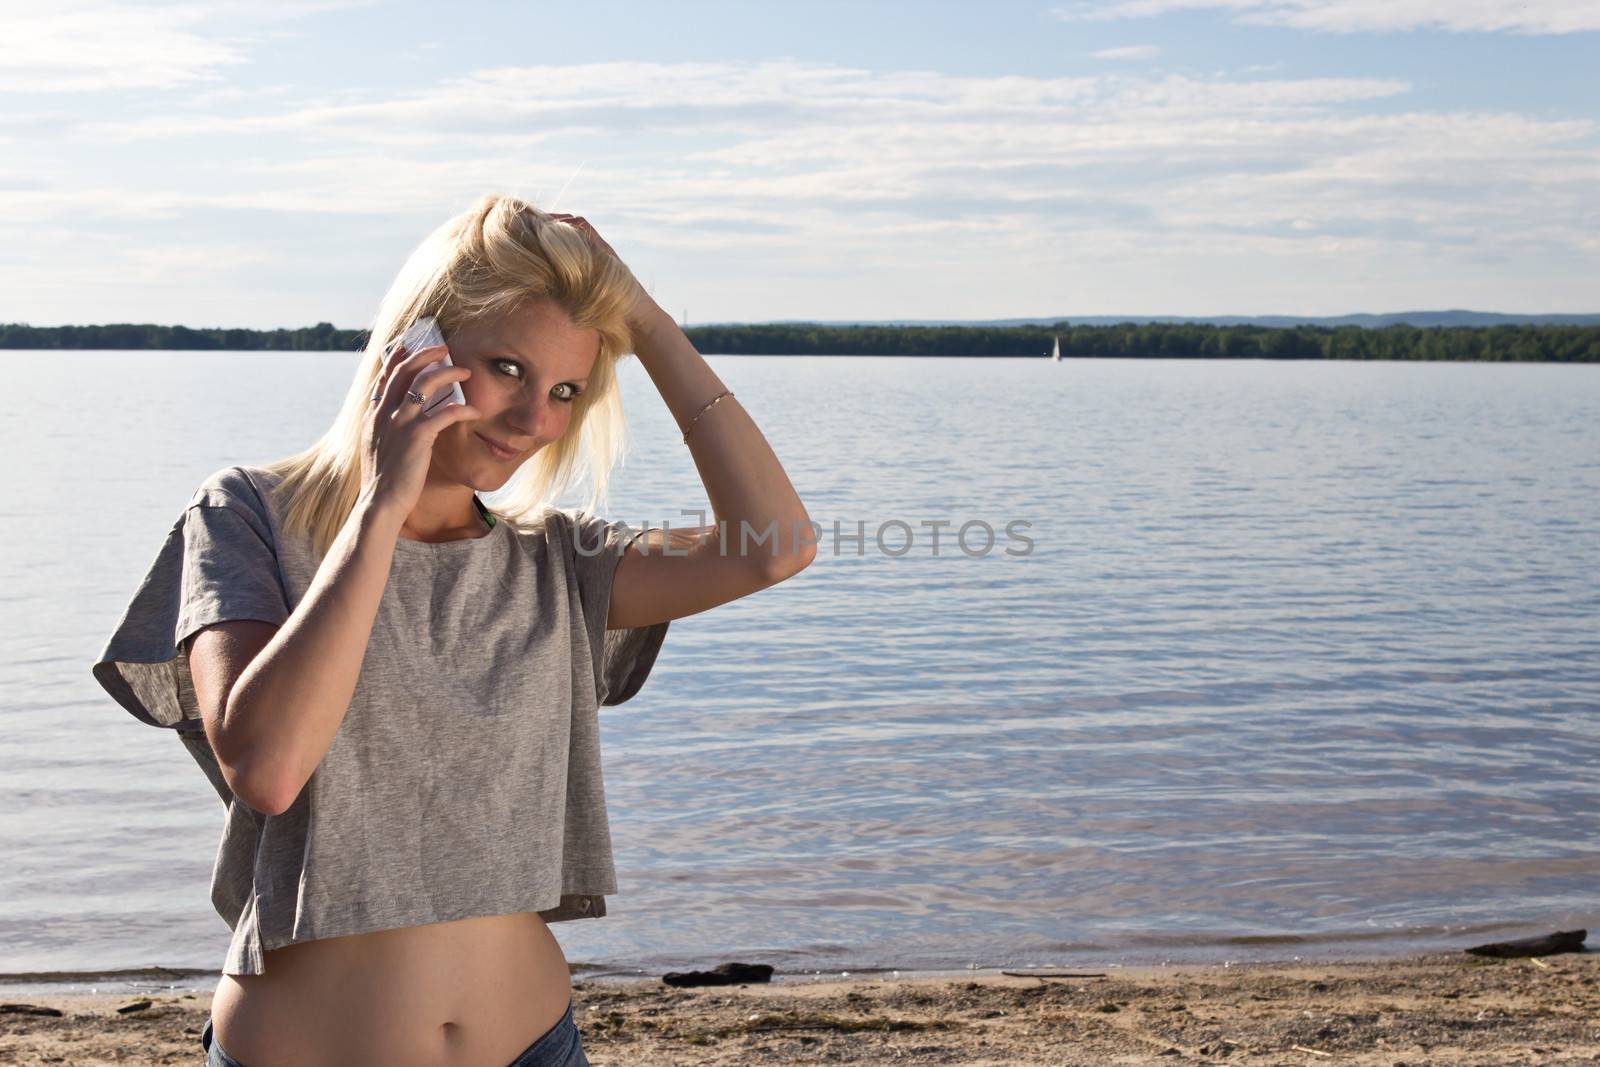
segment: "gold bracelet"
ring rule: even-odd
[[[724,390],[705,405],[700,410],[690,421],[688,427],[683,434],[683,442],[687,444],[689,434],[695,424],[704,413],[723,399],[735,396],[731,391]]]

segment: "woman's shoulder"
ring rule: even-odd
[[[580,556],[592,558],[607,549],[620,552],[621,544],[643,530],[634,530],[625,522],[607,520],[581,508],[562,508],[547,502],[518,517],[509,526],[517,536],[538,541]]]
[[[544,540],[567,537],[574,526],[574,513],[569,509],[560,508],[549,502],[542,502],[523,512],[510,518],[509,527],[516,535]]]
[[[264,513],[266,496],[282,479],[265,467],[242,464],[235,464],[215,470],[201,482],[192,495],[189,505],[229,506]]]

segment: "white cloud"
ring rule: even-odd
[[[366,4],[372,0],[276,0],[269,4],[214,0],[210,3],[134,4],[86,3],[82,0],[50,0],[46,3],[0,0],[6,38],[0,50],[0,92],[31,93],[67,93],[140,89],[168,89],[220,81],[228,69],[247,62],[248,34],[225,34],[207,27],[225,18],[244,23],[273,23]]]
[[[292,229],[299,239],[282,256],[347,255],[370,270],[362,292],[379,289],[401,245],[487,189],[520,193],[546,204],[584,164],[561,206],[590,215],[648,283],[652,268],[697,291],[688,302],[744,301],[742,315],[815,314],[833,285],[838,318],[886,279],[917,278],[925,301],[981,316],[1064,307],[1041,290],[1049,278],[1071,278],[1113,311],[1131,306],[1113,291],[1157,263],[1192,271],[1220,256],[1254,257],[1242,273],[1309,279],[1342,270],[1355,286],[1404,265],[1422,283],[1473,257],[1522,255],[1546,274],[1517,273],[1519,286],[1554,277],[1572,293],[1595,281],[1600,163],[1595,121],[1483,109],[1407,108],[1408,82],[1384,78],[1202,78],[1121,74],[1060,78],[951,76],[927,71],[882,72],[792,61],[746,63],[592,64],[497,69],[398,92],[212,99],[208,106],[75,123],[62,115],[12,116],[0,131],[30,143],[25,172],[16,152],[0,165],[0,226],[21,237],[42,227],[146,227],[152,242],[180,248],[225,224],[246,244]],[[287,259],[258,266],[264,286],[303,269]],[[1150,299],[1149,308],[1183,311],[1172,300]],[[392,244],[362,248],[376,232]],[[770,269],[781,284],[755,284]],[[35,289],[24,276],[0,282]]]
[[[246,61],[243,52],[234,44],[208,38],[194,30],[195,12],[176,9],[122,9],[56,8],[44,5],[22,8],[6,11],[7,40],[0,54],[0,91],[38,93],[175,87],[219,77],[220,69]]]
[[[1052,13],[1065,20],[1102,20],[1154,16],[1177,11],[1218,10],[1233,12],[1239,22],[1335,32],[1386,31],[1437,29],[1460,32],[1512,32],[1526,34],[1562,34],[1600,30],[1600,0],[1083,0],[1070,6],[1053,8]]]
[[[1059,234],[1094,227],[1166,235],[1248,231],[1276,241],[1327,229],[1425,215],[1486,234],[1509,221],[1569,244],[1576,228],[1536,223],[1586,212],[1576,182],[1600,180],[1591,122],[1484,112],[1371,113],[1368,106],[1409,92],[1403,80],[1351,78],[1231,80],[1111,75],[1084,78],[960,77],[913,71],[878,74],[857,69],[777,61],[747,64],[594,64],[493,70],[388,97],[365,95],[245,117],[216,110],[65,127],[65,137],[144,155],[180,155],[183,140],[205,144],[204,159],[140,184],[136,168],[117,168],[125,182],[118,194],[75,180],[71,171],[0,199],[0,218],[40,217],[82,211],[172,219],[186,211],[233,209],[338,216],[436,213],[488,187],[555,194],[584,159],[592,161],[567,196],[633,221],[639,231],[724,248],[783,244],[799,233],[855,245],[980,225]]]
[[[1144,60],[1154,58],[1161,54],[1161,47],[1152,45],[1136,45],[1107,48],[1090,53],[1092,58],[1107,60]]]
[[[903,131],[970,123],[973,137],[992,127],[995,136],[1063,122],[1094,122],[1111,112],[1157,110],[1169,117],[1230,111],[1264,114],[1389,97],[1408,91],[1407,81],[1377,78],[1319,78],[1239,81],[1111,76],[1062,78],[949,76],[927,72],[873,73],[856,69],[778,61],[746,64],[586,64],[492,70],[391,96],[352,95],[342,100],[254,115],[184,109],[126,121],[82,122],[61,127],[63,134],[102,143],[197,137],[288,135],[371,146],[518,145],[595,135],[602,131],[691,135],[698,144],[724,139],[739,144],[760,144],[769,131],[814,130],[845,143],[862,131]]]

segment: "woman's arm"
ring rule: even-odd
[[[275,632],[267,623],[241,633],[250,640],[246,653],[229,658],[226,647],[241,640],[238,623],[199,630],[189,660],[206,733],[230,786],[250,807],[269,815],[279,815],[293,804],[331,745],[351,702],[391,566],[404,515],[384,507],[364,491],[292,614]]]
[[[636,353],[681,430],[689,430],[687,445],[710,501],[716,524],[696,531],[672,531],[670,547],[662,535],[652,532],[649,552],[630,544],[615,572],[607,620],[608,630],[643,626],[700,612],[781,582],[809,565],[815,556],[815,539],[808,513],[768,442],[735,395],[704,407],[727,388],[670,316],[643,289],[629,321]],[[559,213],[554,216],[576,227],[600,250],[614,256],[615,252],[583,218]]]
[[[765,437],[736,396],[726,397],[702,412],[704,406],[727,388],[671,317],[646,296],[648,310],[641,312],[635,337],[637,355],[681,429],[689,428],[687,447],[697,467],[717,521],[728,523],[729,552],[736,551],[738,526],[745,522],[756,533],[775,525],[777,539],[751,552],[751,559],[761,559],[758,569],[782,579],[807,566],[815,554],[809,538],[801,536],[810,517]]]
[[[810,517],[769,443],[736,396],[727,397],[701,412],[726,387],[670,316],[646,295],[632,323],[637,355],[680,428],[690,427],[687,445],[713,508],[716,524],[698,531],[672,531],[670,556],[664,538],[651,533],[652,546],[647,552],[631,545],[616,569],[606,626],[613,629],[641,626],[697,613],[777,584],[808,566],[816,555]]]

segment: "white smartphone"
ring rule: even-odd
[[[434,319],[430,316],[424,316],[413,323],[400,337],[389,358],[403,345],[408,356],[424,349],[444,345],[445,341]],[[453,381],[439,388],[432,396],[424,394],[423,415],[430,415],[439,408],[451,402],[462,405],[466,403],[459,381]],[[445,366],[454,366],[447,351],[440,363]]]

